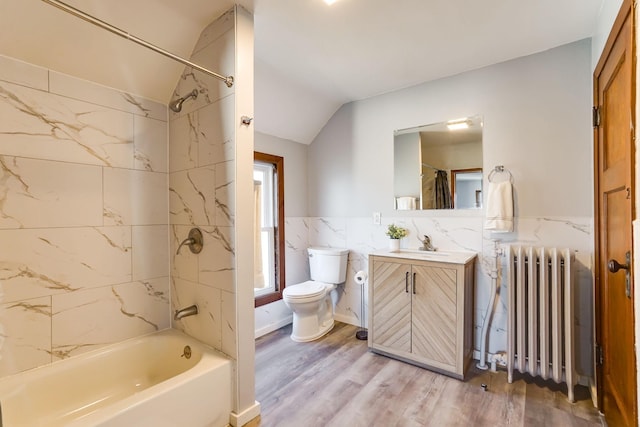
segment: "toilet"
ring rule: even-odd
[[[291,339],[298,342],[306,342],[315,340],[325,335],[334,327],[334,305],[331,294],[336,288],[336,284],[345,283],[348,254],[348,249],[310,247],[308,252],[311,280],[285,287],[283,294],[283,302],[293,311],[293,325]]]

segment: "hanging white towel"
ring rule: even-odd
[[[513,212],[513,198],[512,185],[510,181],[503,181],[501,182],[489,182],[487,193],[487,197],[486,218],[485,229],[495,232],[512,232],[514,227]]]
[[[402,197],[397,197],[396,200],[396,204],[397,210],[415,210],[416,208],[416,198],[414,197],[404,196]]]

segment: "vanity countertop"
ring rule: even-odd
[[[437,262],[456,264],[466,264],[478,255],[476,254],[478,253],[466,251],[422,251],[414,249],[402,249],[396,252],[391,252],[387,250],[379,250],[371,252],[370,255],[407,259],[419,260]]]

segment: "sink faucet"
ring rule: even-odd
[[[426,251],[436,251],[436,248],[432,245],[430,237],[426,235],[424,235],[424,240],[418,238],[418,240],[422,242],[423,246],[419,248],[419,250]]]
[[[192,305],[183,309],[175,310],[174,316],[174,320],[179,320],[185,317],[194,315],[198,314],[198,309],[197,305]]]

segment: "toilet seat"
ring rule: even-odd
[[[285,298],[296,301],[306,299],[312,299],[324,296],[328,287],[326,283],[311,281],[307,281],[299,284],[293,285],[284,289],[283,296]]]

